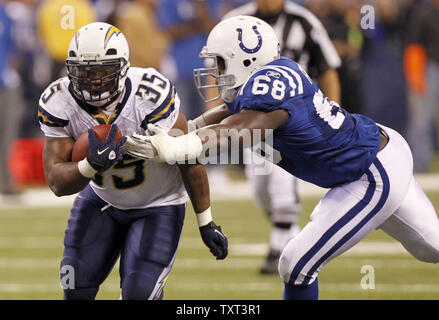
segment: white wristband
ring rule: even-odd
[[[209,208],[202,212],[196,214],[198,225],[200,227],[204,226],[211,222],[212,220],[211,209],[209,206]]]
[[[97,172],[90,164],[87,159],[88,158],[84,158],[84,159],[78,162],[78,168],[81,174],[82,175],[87,178],[92,178]]]
[[[189,120],[187,121],[188,127],[188,132],[192,132],[196,130],[197,130],[197,125],[195,121],[196,120]]]
[[[205,120],[204,114],[201,115],[195,119],[194,118],[195,125],[196,123],[196,128],[199,129],[204,127],[208,125],[207,124]]]

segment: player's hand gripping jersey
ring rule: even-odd
[[[281,153],[281,161],[277,164],[297,177],[320,186],[327,188],[359,179],[369,167],[375,158],[380,146],[380,137],[377,125],[370,118],[356,114],[350,114],[335,103],[328,100],[298,64],[291,60],[285,58],[281,58],[262,67],[253,73],[240,89],[236,100],[228,105],[233,113],[238,113],[244,108],[265,111],[272,111],[278,109],[286,109],[290,116],[286,123],[274,131],[273,143],[274,149]]]
[[[89,108],[73,96],[70,81],[66,78],[61,78],[50,85],[43,93],[39,101],[38,113],[41,129],[47,137],[71,137],[76,140],[83,132],[96,125],[108,123],[116,123],[124,136],[130,136],[136,133],[144,135],[149,135],[146,130],[149,123],[156,124],[166,130],[171,129],[178,117],[180,102],[173,85],[163,76],[153,68],[140,68],[130,67],[124,90],[118,99],[116,107],[109,112],[102,112],[96,113],[95,108]],[[172,166],[165,163],[158,163],[124,156],[124,159],[102,174],[97,174],[90,183],[96,194],[109,204],[121,209],[143,208],[181,204],[187,202],[187,195],[177,166]]]

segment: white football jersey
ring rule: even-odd
[[[153,68],[140,68],[130,67],[124,90],[119,97],[114,110],[111,114],[96,113],[96,109],[87,107],[73,95],[73,89],[67,77],[59,79],[51,84],[42,94],[39,101],[38,115],[41,129],[47,137],[71,137],[76,140],[82,133],[99,124],[114,123],[119,127],[123,135],[130,136],[134,133],[148,135],[147,126],[151,122],[167,130],[171,129],[178,117],[180,102],[174,87],[171,82]],[[165,163],[158,163],[124,156],[124,159],[102,174],[97,174],[90,183],[96,194],[109,204],[121,209],[130,209],[182,204],[187,201],[187,194],[177,165],[169,165]]]

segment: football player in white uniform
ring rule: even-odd
[[[198,219],[202,239],[218,260],[227,257],[227,239],[220,227],[213,222],[210,210],[209,185],[204,167],[198,164],[190,165],[172,165],[142,160],[123,154],[125,137],[116,142],[112,139],[119,127],[123,135],[148,134],[146,130],[148,124],[156,124],[167,130],[174,129],[187,133],[187,123],[184,114],[179,112],[180,102],[174,87],[169,81],[153,68],[130,68],[128,43],[120,30],[106,23],[96,22],[82,27],[74,36],[69,46],[66,64],[68,77],[57,80],[44,91],[39,101],[38,115],[41,128],[45,135],[45,144],[43,159],[47,183],[57,196],[79,193],[75,200],[65,233],[63,258],[61,264],[61,272],[68,266],[73,267],[75,283],[64,289],[64,299],[94,299],[100,286],[110,272],[120,255],[121,295],[123,299],[161,299],[167,278],[174,261],[183,225],[188,192]],[[86,130],[89,136],[89,152],[86,158],[78,162],[72,162],[71,155],[75,140]],[[112,124],[107,140],[99,142],[90,128],[100,124]]]

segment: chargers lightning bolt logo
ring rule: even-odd
[[[121,31],[118,29],[114,27],[110,27],[107,32],[105,36],[104,45],[104,47],[105,49],[111,37],[114,35],[118,36],[119,35]]]
[[[239,45],[242,50],[247,53],[256,53],[261,48],[262,44],[262,38],[258,30],[257,31],[257,26],[253,26],[252,28],[255,33],[257,36],[258,40],[258,44],[252,49],[248,48],[243,44],[242,39],[242,34],[243,32],[241,28],[237,28]]]

